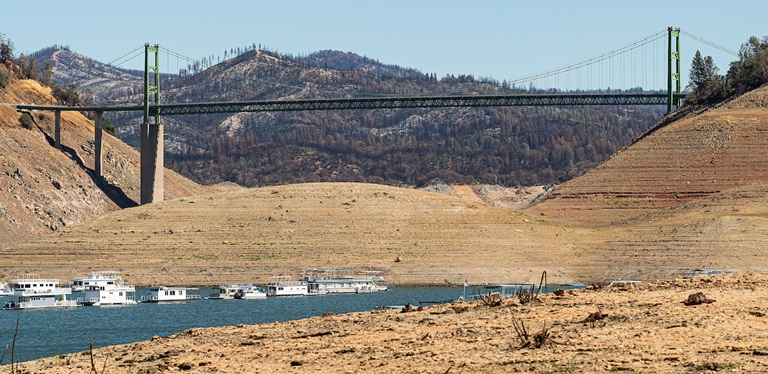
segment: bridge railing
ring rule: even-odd
[[[176,104],[150,104],[150,115],[176,115],[255,112],[299,111],[316,110],[396,109],[415,108],[534,106],[652,105],[667,105],[668,95],[664,93],[613,93],[609,94],[533,94],[497,95],[437,96],[325,99],[289,100],[274,100],[231,102],[186,103]],[[118,111],[142,111],[144,106],[91,106],[83,107],[16,104],[16,110],[91,111],[95,112]],[[685,99],[685,93],[673,94],[675,102]]]

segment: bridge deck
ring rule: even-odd
[[[409,97],[389,97],[297,100],[274,100],[235,102],[186,103],[180,104],[150,104],[150,115],[179,115],[224,113],[323,110],[386,109],[460,107],[540,106],[625,105],[667,105],[668,94],[664,93],[631,93],[627,94],[542,94],[508,95],[435,96]],[[111,111],[143,111],[143,106],[63,106],[15,104],[16,110],[45,110],[102,112]],[[674,94],[674,100],[684,99],[686,94]]]

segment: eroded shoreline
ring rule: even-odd
[[[518,298],[507,299],[499,306],[490,306],[482,301],[436,305],[405,313],[400,310],[387,310],[323,316],[289,322],[192,329],[166,337],[156,337],[149,341],[95,349],[92,355],[87,352],[68,354],[19,364],[19,371],[46,373],[86,373],[92,370],[91,357],[98,372],[123,373],[175,371],[233,373],[244,372],[425,372],[429,373],[498,371],[555,372],[669,372],[723,370],[758,373],[768,371],[768,274],[730,274],[722,276],[648,283],[623,288],[617,287],[565,291],[562,295],[538,295],[538,301],[522,303]],[[699,291],[715,302],[688,306],[682,302]]]

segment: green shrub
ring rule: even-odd
[[[104,131],[114,136],[116,136],[116,131],[115,127],[113,123],[109,118],[103,117],[102,120],[102,127]]]
[[[5,88],[10,82],[10,76],[7,70],[1,69],[0,70],[0,88]]]
[[[20,123],[24,129],[32,129],[35,124],[34,120],[30,114],[25,112],[21,115],[20,119]]]

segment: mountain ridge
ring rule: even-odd
[[[99,218],[65,226],[5,250],[1,273],[37,272],[64,278],[110,264],[139,284],[192,284],[211,285],[232,280],[260,282],[276,272],[289,273],[320,266],[344,268],[378,267],[399,284],[435,284],[460,280],[468,274],[482,282],[532,282],[545,270],[552,281],[566,283],[602,282],[613,279],[669,279],[703,266],[740,272],[767,270],[761,262],[768,236],[768,223],[765,199],[768,195],[767,150],[768,114],[768,86],[747,93],[715,108],[697,111],[662,127],[619,152],[597,168],[550,191],[541,201],[518,212],[482,204],[468,190],[459,188],[453,196],[369,183],[295,183],[209,194],[189,192],[161,203],[111,211]],[[26,177],[36,168],[16,170],[10,162],[0,175],[14,189],[18,174],[54,189],[73,186],[43,174]],[[51,117],[34,115],[41,131],[21,129],[17,112],[4,125],[21,134],[25,130],[43,140],[50,133]],[[88,164],[90,129],[82,134],[83,140],[65,139],[64,143]],[[31,193],[24,208],[28,218],[46,217],[46,206],[36,207]],[[6,148],[24,153],[16,159],[27,159],[31,150],[20,145]],[[5,93],[21,100],[25,90],[14,89]],[[115,185],[121,184],[118,173],[107,178]],[[311,137],[314,126],[305,125],[301,128]],[[33,149],[51,151],[49,142]],[[16,81],[17,85],[37,85],[30,81]],[[296,114],[294,121],[309,120]],[[15,202],[12,194],[2,201]]]
[[[663,108],[639,107],[631,109],[619,107],[585,108],[558,107],[554,108],[461,108],[230,114],[164,117],[167,140],[167,160],[169,167],[203,184],[212,184],[227,181],[249,186],[318,181],[363,181],[396,185],[421,185],[437,177],[452,183],[469,184],[498,184],[509,186],[561,183],[592,168],[644,131],[662,115]],[[413,69],[379,63],[375,60],[348,52],[322,51],[304,57],[289,57],[262,50],[250,50],[192,75],[177,77],[164,76],[161,90],[164,102],[195,102],[304,99],[388,95],[454,95],[495,94],[519,92],[490,80],[479,80],[470,75],[438,77]],[[142,102],[140,85],[122,82],[111,90],[88,86],[102,102],[124,105]],[[141,120],[138,113],[116,113],[110,118],[117,128],[117,136],[138,148],[138,126]]]

